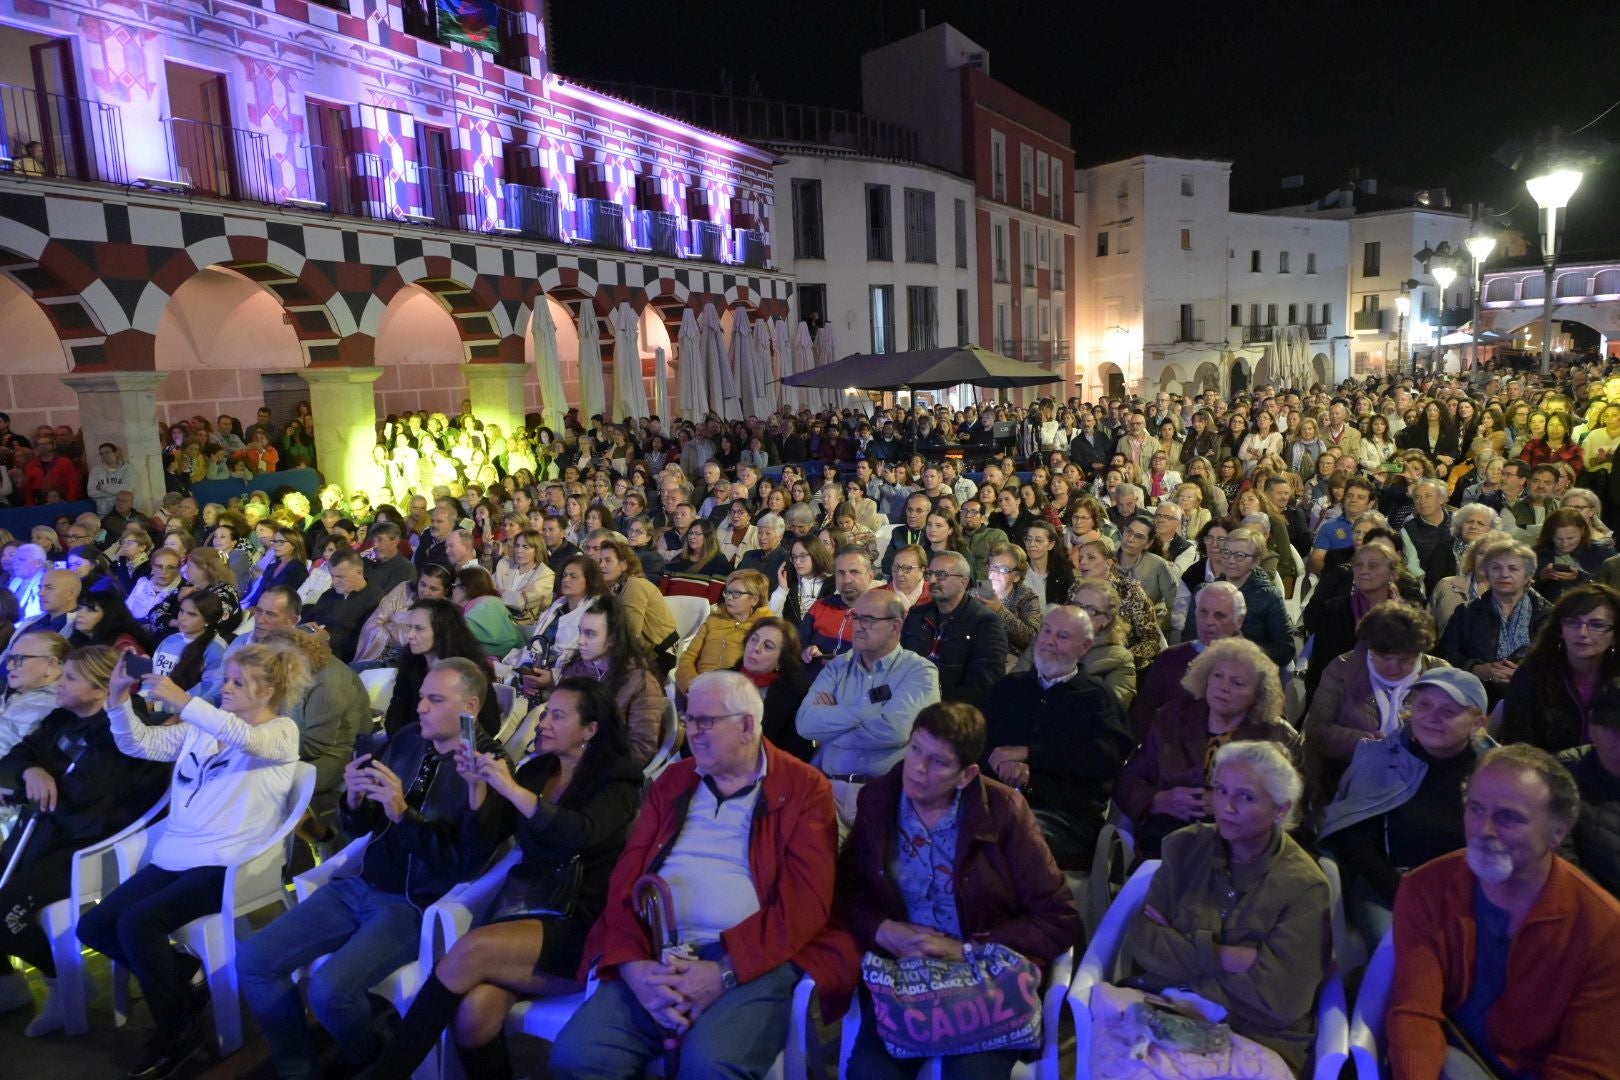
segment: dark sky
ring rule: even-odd
[[[639,82],[690,89],[718,89],[724,71],[739,90],[755,81],[768,98],[858,107],[860,53],[914,31],[924,5],[929,23],[948,21],[990,51],[992,75],[1068,119],[1082,166],[1145,151],[1228,158],[1234,162],[1234,201],[1242,208],[1273,201],[1280,177],[1302,173],[1312,194],[1330,189],[1354,166],[1388,184],[1450,188],[1455,203],[1479,199],[1503,211],[1521,201],[1512,221],[1533,238],[1536,215],[1519,176],[1489,160],[1499,146],[1557,123],[1567,132],[1588,123],[1620,98],[1620,4],[1609,0],[1440,0],[1424,3],[1233,0],[1196,4],[1103,0],[900,3],[895,0],[770,0],[753,6],[730,0],[556,0],[551,6],[553,66],[566,76]],[[1620,167],[1612,162],[1588,175],[1567,214],[1566,253],[1620,250]],[[1586,131],[1620,143],[1620,108]]]

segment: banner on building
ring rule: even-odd
[[[442,41],[449,43],[459,43],[495,54],[500,53],[498,10],[495,0],[436,0],[439,34]]]

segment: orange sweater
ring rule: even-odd
[[[1593,1080],[1614,1076],[1620,1057],[1620,904],[1563,859],[1556,858],[1544,891],[1511,942],[1506,988],[1487,1016],[1490,1048],[1515,1075],[1526,1070],[1538,1080]],[[1434,1080],[1440,1075],[1447,1051],[1441,1016],[1452,1014],[1465,1000],[1472,981],[1477,931],[1473,910],[1474,877],[1461,850],[1434,860],[1407,875],[1397,893],[1394,922],[1396,969],[1385,1020],[1395,1080]]]

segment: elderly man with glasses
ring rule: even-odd
[[[1246,610],[1242,625],[1242,636],[1256,643],[1285,673],[1294,658],[1295,648],[1292,623],[1286,610],[1280,586],[1258,566],[1265,552],[1264,542],[1257,532],[1247,528],[1239,528],[1227,535],[1220,549],[1224,578],[1238,589],[1243,598]],[[1197,622],[1191,618],[1183,640],[1193,640],[1198,634]]]
[[[555,1042],[549,1069],[560,1080],[637,1076],[662,1053],[667,1037],[679,1038],[680,1076],[763,1077],[782,1048],[799,969],[811,975],[832,1009],[847,1000],[857,962],[851,938],[827,928],[835,882],[836,819],[827,781],[815,771],[762,738],[764,703],[756,687],[738,671],[711,671],[693,681],[684,719],[691,757],[671,766],[652,784],[610,881],[608,906],[590,934],[583,955],[595,958],[599,987],[574,1014]],[[672,926],[696,958],[662,957],[638,910],[636,882],[652,872],[666,888]]]
[[[857,797],[862,784],[885,774],[903,756],[914,719],[923,707],[941,699],[939,672],[926,658],[901,647],[901,625],[906,616],[904,604],[892,590],[874,590],[863,593],[850,608],[853,649],[829,661],[821,670],[797,711],[796,730],[805,738],[820,742],[811,762],[829,777],[838,807],[840,834],[845,835],[855,818]]]
[[[901,645],[934,663],[938,667],[941,699],[966,702],[982,708],[988,690],[1008,669],[1008,643],[1000,615],[968,590],[972,587],[972,567],[966,557],[955,551],[934,555],[926,575],[930,590],[929,602],[916,604],[907,615],[901,634]]]

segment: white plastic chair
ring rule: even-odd
[[[283,869],[288,860],[295,826],[300,821],[313,795],[316,774],[314,766],[300,761],[294,764],[294,779],[277,828],[259,851],[244,861],[226,868],[221,912],[195,919],[171,935],[178,945],[201,959],[211,995],[219,1052],[222,1057],[235,1052],[243,1043],[239,983],[236,967],[237,935],[246,929],[246,915],[273,904],[288,906],[288,895],[283,883]],[[126,880],[149,861],[151,852],[168,821],[161,820],[115,845],[121,880]],[[128,1016],[128,972],[114,971],[113,985],[116,1023],[122,1023]]]
[[[520,699],[515,688],[507,684],[498,682],[493,684],[493,688],[502,722],[498,738],[502,741],[519,726],[525,715],[519,704]]]
[[[666,700],[662,726],[663,734],[659,745],[644,769],[644,776],[649,784],[658,777],[667,766],[673,762],[682,742],[683,736],[683,727],[673,702]]]
[[[1386,934],[1372,955],[1357,995],[1355,1009],[1349,1028],[1350,1051],[1358,1080],[1383,1080],[1386,1074],[1381,1065],[1385,1043],[1385,1015],[1395,970],[1395,948],[1392,931]]]
[[[509,732],[504,732],[500,740],[507,756],[514,762],[521,761],[533,739],[539,721],[546,707],[542,704],[536,706],[521,717]]]
[[[893,534],[897,527],[894,523],[884,523],[879,526],[875,533],[877,552],[877,561],[880,565],[885,557]]]
[[[168,806],[169,796],[166,792],[153,807],[119,833],[77,851],[71,861],[69,897],[45,906],[39,913],[40,924],[49,940],[58,977],[55,993],[62,1006],[65,1034],[82,1035],[89,1031],[83,952],[77,937],[78,923],[85,907],[100,901],[120,881],[114,848],[124,839],[146,829]]]
[[[374,668],[359,672],[360,678],[368,693],[372,711],[379,714],[385,713],[390,703],[397,676],[397,668]]]
[[[1059,1024],[1073,973],[1075,954],[1072,948],[1055,958],[1047,969],[1043,991],[1042,1018],[1042,1045],[1040,1057],[1033,1063],[1021,1062],[1015,1065],[1011,1075],[1016,1080],[1059,1080]],[[839,1077],[848,1077],[848,1063],[855,1047],[860,1028],[861,1013],[858,994],[842,1023]],[[930,1058],[918,1074],[918,1080],[940,1080],[942,1065],[942,1058]]]
[[[665,597],[675,621],[678,638],[677,654],[683,653],[710,613],[711,606],[704,597],[684,595],[673,595]]]
[[[1116,983],[1125,975],[1124,938],[1130,924],[1145,903],[1153,874],[1160,866],[1160,860],[1145,861],[1131,877],[1093,935],[1067,998],[1075,1026],[1077,1063],[1082,1076],[1089,1068],[1091,1045],[1090,997],[1094,988],[1102,982]],[[1317,1011],[1317,1031],[1314,1059],[1307,1074],[1315,1080],[1338,1080],[1349,1051],[1344,991],[1341,976],[1331,970],[1321,990]]]

